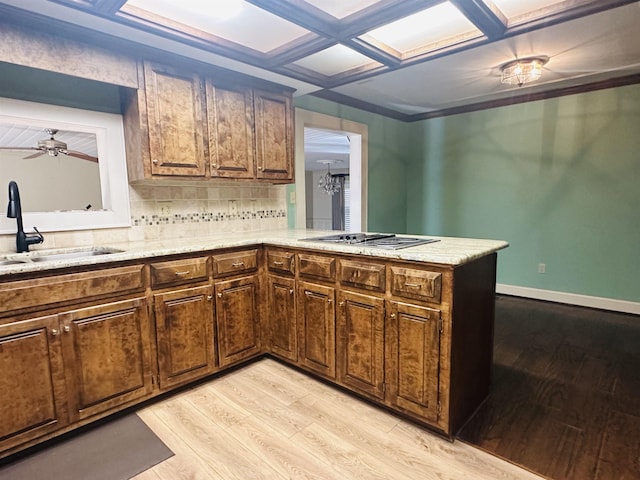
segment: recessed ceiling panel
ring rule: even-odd
[[[445,2],[368,32],[366,37],[371,37],[375,40],[403,53],[419,51],[427,51],[449,45],[468,38],[482,36],[482,34],[460,11],[449,2]]]
[[[380,0],[306,0],[306,3],[310,4],[321,10],[322,10],[336,18],[341,19],[375,4],[380,3]]]
[[[381,65],[368,57],[346,47],[342,45],[338,44],[297,61],[294,64],[327,76],[332,76],[366,65]]]
[[[534,19],[550,13],[554,11],[562,10],[571,6],[576,6],[576,3],[590,3],[589,0],[578,1],[554,0],[493,0],[494,5],[508,18],[509,22]]]
[[[219,37],[263,53],[268,52],[310,33],[309,31],[244,1],[238,0],[227,0],[216,2],[205,0],[182,0],[178,2],[169,0],[128,0],[120,11],[137,15],[142,11],[150,13],[153,21],[175,29],[181,25],[186,27],[183,31],[192,35],[194,29]]]

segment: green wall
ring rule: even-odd
[[[404,123],[308,96],[297,99],[296,106],[369,125],[369,230],[507,240],[511,246],[499,253],[498,282],[503,284],[640,302],[640,84],[411,123]],[[546,264],[546,274],[537,273],[540,262]]]
[[[414,141],[406,127],[405,123],[311,96],[303,96],[295,99],[295,106],[304,109],[368,125],[369,146],[368,144],[368,231],[403,232],[406,228],[406,218],[407,198],[405,193],[406,187],[407,168],[410,160],[407,144]]]
[[[511,246],[499,254],[498,283],[634,301],[640,300],[640,85],[633,85],[430,120],[409,127],[419,143],[415,148],[407,180],[409,198],[415,198],[420,208],[407,210],[407,232],[438,235],[505,239]],[[546,274],[537,273],[540,262],[546,264]]]

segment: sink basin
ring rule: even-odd
[[[70,261],[98,256],[102,256],[122,252],[123,250],[106,247],[88,247],[86,248],[76,248],[53,250],[46,250],[6,255],[0,257],[0,267],[5,266],[19,265],[33,263],[60,261]]]
[[[103,248],[97,249],[85,250],[69,252],[49,253],[43,253],[41,254],[37,253],[29,259],[33,262],[40,262],[64,260],[72,260],[105,255],[122,252],[121,250]]]
[[[24,261],[20,260],[0,260],[0,266],[4,266],[21,264],[25,263]]]

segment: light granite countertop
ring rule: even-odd
[[[266,244],[281,247],[297,247],[339,253],[343,253],[455,266],[463,264],[507,247],[508,243],[504,241],[481,239],[413,235],[397,234],[401,236],[436,239],[440,241],[397,250],[389,250],[356,244],[339,244],[300,240],[308,238],[335,234],[340,232],[302,229],[283,229],[281,230],[239,233],[229,233],[197,238],[160,240],[118,243],[61,249],[53,249],[39,248],[27,253],[0,252],[0,276],[31,272],[45,271],[62,268],[141,259],[160,256],[193,253],[210,250]],[[77,258],[63,258],[35,262],[34,258],[50,254],[79,252],[104,249],[117,251],[106,255],[96,255]],[[1,264],[3,261],[19,261],[20,263]]]

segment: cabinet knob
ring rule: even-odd
[[[221,292],[219,293],[217,293],[218,298],[222,298],[222,296],[223,296]]]
[[[290,289],[289,291],[290,295],[293,295],[294,293],[294,289]]]
[[[262,166],[258,166],[257,168],[260,172],[261,170],[262,172],[263,168]]]
[[[332,303],[333,301],[330,297],[328,300],[327,298],[327,303]]]
[[[65,325],[63,328],[63,330],[65,333],[69,333],[71,331],[71,327],[69,325]]]
[[[58,329],[54,328],[52,329],[51,330],[51,335],[53,336],[57,336],[61,333],[60,332]]]
[[[158,159],[154,159],[153,158],[152,163],[157,165],[159,162],[159,160]]]
[[[208,295],[207,298],[207,300],[212,300],[213,298],[213,296],[212,295]]]
[[[343,307],[345,306],[345,302],[344,301],[340,301],[339,304],[339,306]]]
[[[393,313],[389,316],[393,319],[397,318],[396,317],[396,314],[394,313]]]
[[[212,168],[218,168],[218,167],[217,163],[213,163],[211,164]]]

